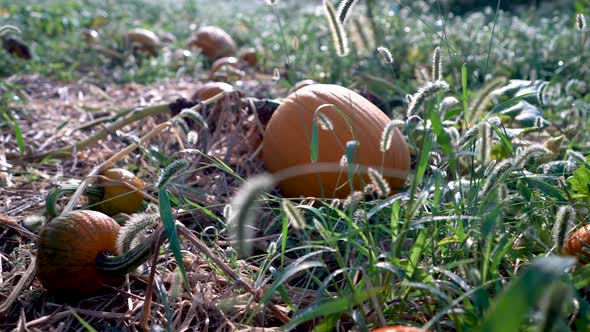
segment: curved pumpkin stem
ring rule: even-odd
[[[138,245],[124,254],[119,256],[114,256],[108,253],[103,253],[99,254],[96,260],[96,267],[99,272],[109,275],[124,275],[132,271],[145,262],[150,255],[158,248],[162,241],[161,235],[163,231],[163,227],[159,226],[154,233],[149,236],[145,241],[141,241]]]
[[[63,196],[67,194],[72,194],[78,189],[78,185],[62,185],[56,188],[55,188],[49,192],[46,198],[46,207],[49,214],[53,219],[61,214],[57,211],[57,201]],[[100,187],[93,186],[86,189],[85,195],[93,198],[102,199],[103,193],[103,189]]]

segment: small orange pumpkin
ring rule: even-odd
[[[86,210],[76,210],[61,215],[53,219],[42,228],[39,235],[37,256],[36,260],[37,276],[45,288],[49,291],[68,296],[91,294],[99,290],[103,284],[115,284],[122,282],[122,277],[103,274],[98,271],[96,265],[96,259],[101,252],[117,255],[116,240],[120,226],[111,218],[101,212]]]
[[[582,250],[585,246],[590,248],[590,223],[578,229],[569,236],[563,247],[563,252],[565,255],[578,257],[578,261],[582,264],[588,263],[577,255],[585,256],[589,262],[590,260],[590,253]]]
[[[115,182],[108,182],[104,180],[99,180],[98,183],[103,186],[104,194],[101,202],[97,206],[98,210],[108,215],[114,215],[120,213],[127,213],[127,214],[136,212],[142,207],[143,201],[143,196],[140,192],[134,191],[122,184],[118,184]],[[114,181],[127,183],[140,190],[144,188],[143,182],[131,172],[125,169],[116,168],[114,169],[107,169],[100,175],[102,175]]]
[[[145,52],[155,57],[158,53],[158,49],[160,46],[160,40],[158,36],[153,32],[147,29],[137,28],[128,31],[125,35],[125,40],[127,44],[127,47],[136,47],[136,49],[140,51]]]
[[[240,61],[241,61],[251,67],[255,67],[258,63],[258,57],[256,49],[252,48],[248,48],[241,51],[239,57]]]
[[[423,330],[417,327],[410,326],[404,325],[395,325],[393,326],[383,327],[377,328],[372,330],[372,332],[428,332],[428,330]]]
[[[235,92],[235,90],[230,84],[222,82],[208,82],[198,86],[191,97],[191,100],[195,101],[198,100],[205,100],[210,98],[222,92],[231,93]]]
[[[230,56],[236,53],[236,44],[229,34],[219,27],[211,26],[206,26],[200,28],[192,33],[188,43],[189,48],[198,48],[204,56],[215,59],[221,57]]]
[[[295,166],[311,165],[311,145],[312,127],[316,110],[320,105],[331,104],[336,107],[323,107],[321,111],[333,123],[333,131],[318,129],[318,163],[332,163],[337,165],[345,153],[346,142],[355,139],[359,142],[356,154],[359,164],[379,169],[383,166],[385,178],[394,190],[403,186],[410,168],[410,156],[408,146],[399,130],[394,130],[391,148],[384,153],[380,152],[380,143],[382,132],[391,120],[380,109],[355,92],[337,85],[313,84],[301,88],[286,98],[272,115],[264,134],[263,143],[263,158],[267,170],[273,173]],[[291,197],[344,197],[349,194],[348,177],[346,171],[339,170],[316,172],[310,167],[310,173],[285,179],[279,183],[279,187],[284,195]],[[352,182],[356,189],[361,189],[361,177],[355,174]],[[387,176],[387,169],[397,170],[397,176]],[[365,173],[362,177],[365,183],[369,183],[369,178]]]

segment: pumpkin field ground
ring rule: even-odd
[[[590,126],[590,53],[585,14],[590,6],[587,0],[513,2],[505,12],[497,1],[481,8],[476,1],[255,1],[158,1],[0,0],[0,331],[371,331],[400,324],[417,331],[590,331],[590,227]],[[75,223],[56,225],[75,209],[100,210],[121,225],[115,250],[101,251],[91,271],[80,271],[82,257],[96,248],[71,249],[97,238],[89,221],[80,240]],[[98,274],[117,281],[92,294],[60,288],[78,284],[76,278]],[[108,168],[119,168],[113,174],[130,174],[134,182],[122,183],[103,172]],[[303,99],[311,108],[303,121]],[[382,164],[364,165],[362,161],[377,160]],[[134,211],[117,212],[121,205]],[[125,278],[111,278],[115,270]]]

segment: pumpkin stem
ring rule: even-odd
[[[152,252],[156,250],[162,240],[161,236],[163,228],[159,226],[156,231],[149,237],[145,241],[141,241],[138,245],[124,254],[119,256],[114,256],[109,253],[102,253],[97,256],[96,265],[97,270],[102,273],[108,275],[124,275],[132,271],[145,262]]]
[[[46,207],[49,214],[53,219],[61,214],[57,211],[57,202],[61,197],[65,195],[74,193],[77,189],[79,185],[62,185],[56,188],[55,188],[49,192],[46,198]],[[92,200],[93,198],[102,199],[103,195],[103,190],[101,187],[97,187],[93,186],[88,188],[85,194],[87,196]]]

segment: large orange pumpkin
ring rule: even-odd
[[[219,27],[211,26],[206,26],[200,28],[192,33],[188,44],[190,48],[198,48],[204,56],[212,58],[217,58],[234,55],[237,49],[234,41],[231,36]]]
[[[104,194],[102,200],[97,206],[98,210],[108,215],[114,215],[120,213],[132,213],[136,212],[142,207],[143,201],[143,195],[137,191],[133,191],[125,185],[116,183],[117,182],[127,183],[140,190],[144,188],[144,185],[142,181],[132,173],[125,169],[116,168],[105,170],[102,175],[116,182],[108,182],[104,180],[100,180],[99,183],[103,186]]]
[[[288,94],[291,94],[300,89],[306,86],[314,84],[318,84],[319,83],[311,79],[306,79],[298,82],[289,89]]]
[[[86,210],[75,210],[57,217],[53,219],[43,227],[39,235],[37,256],[36,260],[37,276],[45,288],[50,291],[67,296],[91,294],[99,290],[103,284],[114,284],[122,281],[122,277],[103,274],[98,271],[96,262],[98,255],[104,252],[113,255],[117,255],[116,240],[120,226],[111,218],[101,212]]]
[[[263,142],[263,156],[267,170],[274,173],[290,167],[311,164],[311,154],[312,126],[316,109],[323,104],[332,104],[336,107],[323,107],[320,111],[330,119],[334,127],[332,131],[318,129],[318,163],[339,163],[345,152],[346,142],[355,139],[359,142],[356,153],[359,164],[380,169],[382,165],[386,175],[388,170],[394,170],[395,176],[384,176],[394,190],[403,187],[410,167],[410,156],[408,146],[399,130],[394,130],[391,148],[384,153],[380,152],[380,142],[382,133],[390,120],[380,109],[355,92],[337,85],[314,84],[303,87],[287,97],[273,114],[265,131]],[[283,194],[289,197],[345,197],[350,193],[346,171],[338,170],[317,173],[310,167],[310,173],[289,178],[280,182],[279,187]],[[360,176],[355,175],[353,183],[356,190],[361,188]],[[365,184],[370,182],[368,177],[365,173],[362,177]],[[348,119],[351,129],[347,123]]]

